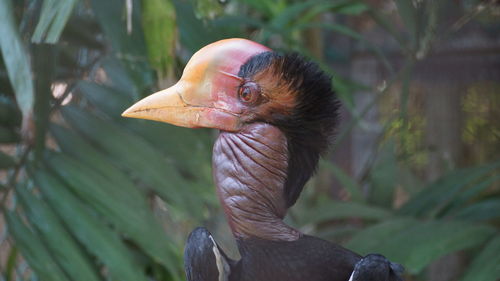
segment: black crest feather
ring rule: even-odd
[[[265,69],[272,68],[272,75],[278,79],[277,83],[286,83],[288,89],[296,93],[296,103],[290,114],[275,113],[268,122],[278,127],[285,132],[288,140],[289,160],[288,175],[285,187],[286,198],[288,207],[292,206],[299,196],[306,182],[314,174],[321,154],[326,151],[333,138],[337,123],[338,109],[340,104],[331,86],[331,77],[321,70],[317,64],[307,60],[295,53],[287,54],[281,54],[274,52],[264,52],[249,59],[240,69],[239,77],[251,78]]]

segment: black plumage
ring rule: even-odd
[[[405,268],[396,263],[392,263],[383,256],[378,254],[371,254],[362,258],[358,255],[344,248],[324,240],[305,235],[296,241],[273,241],[254,238],[243,241],[238,241],[238,248],[242,257],[239,261],[230,260],[216,244],[210,234],[205,228],[197,228],[189,236],[185,251],[185,260],[187,281],[301,281],[305,280],[324,281],[340,280],[351,281],[402,281],[401,276]],[[220,251],[220,255],[215,253],[214,246]],[[224,263],[229,267],[221,271]],[[216,264],[219,258],[219,265]]]
[[[382,280],[387,281],[400,281],[402,280],[401,276],[404,270],[404,268],[399,264],[393,263],[388,260],[383,256],[378,254],[369,254],[357,263],[355,267],[352,275],[349,281],[378,281]]]
[[[239,248],[242,258],[236,268],[240,267],[240,275],[230,280],[251,281],[249,280],[271,281],[294,281],[311,280],[318,281],[347,280],[352,272],[352,266],[361,258],[358,255],[344,248],[329,242],[312,236],[305,235],[295,241],[272,241],[255,238],[238,242]],[[336,279],[331,279],[334,275]]]
[[[189,234],[184,252],[184,260],[186,276],[187,280],[192,281],[207,281],[226,280],[230,273],[230,269],[232,261],[228,258],[215,242],[210,232],[206,229],[202,227],[198,227]],[[220,275],[226,275],[221,277]]]

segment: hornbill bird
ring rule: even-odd
[[[284,223],[283,219],[287,211],[297,200],[305,183],[315,171],[320,156],[327,148],[336,126],[339,103],[331,87],[331,79],[314,63],[308,61],[296,54],[280,54],[260,44],[244,39],[226,39],[207,45],[193,55],[185,67],[182,77],[174,86],[151,95],[139,101],[124,112],[122,116],[160,121],[191,128],[202,127],[219,129],[220,133],[213,148],[213,175],[217,188],[217,193],[240,252],[241,260],[232,260],[225,254],[205,228],[197,228],[189,235],[185,251],[185,268],[188,281],[392,281],[401,280],[402,266],[391,262],[381,255],[371,254],[363,257],[338,245],[302,233]]]

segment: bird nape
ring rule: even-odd
[[[220,201],[235,239],[241,256],[240,260],[232,260],[225,255],[206,228],[197,228],[189,235],[185,251],[185,268],[188,281],[370,281],[392,281],[401,280],[402,267],[389,261],[381,255],[373,254],[364,257],[333,243],[304,234],[284,223],[283,219],[288,209],[295,203],[305,184],[315,171],[320,156],[328,147],[336,126],[339,103],[331,87],[331,79],[315,64],[304,59],[296,54],[279,54],[260,44],[244,39],[228,39],[213,43],[196,52],[185,67],[182,77],[174,86],[151,95],[139,101],[124,112],[122,116],[154,120],[191,128],[202,127],[219,129],[220,133],[215,143],[213,151],[213,175]]]

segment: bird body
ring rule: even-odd
[[[279,54],[260,44],[243,39],[228,39],[211,44],[198,51],[189,61],[179,82],[173,86],[143,99],[124,112],[124,116],[156,120],[187,127],[206,127],[219,129],[220,133],[215,143],[212,158],[214,180],[217,187],[217,193],[242,257],[237,261],[231,260],[216,243],[211,234],[205,228],[197,228],[189,235],[185,251],[185,267],[188,281],[393,281],[400,280],[401,267],[378,255],[361,256],[336,244],[304,234],[283,222],[287,210],[295,203],[307,181],[315,171],[320,156],[327,148],[337,124],[336,114],[339,104],[331,88],[331,79],[316,65],[295,54]]]
[[[342,247],[327,241],[307,235],[303,235],[295,241],[275,241],[257,238],[238,239],[237,243],[241,258],[237,261],[229,259],[215,242],[208,231],[203,228],[198,228],[193,231],[188,239],[185,255],[186,270],[189,280],[206,281],[226,280],[231,281],[300,281],[304,280],[325,281],[348,280],[356,263],[360,261],[360,256]]]
[[[300,238],[294,241],[274,241],[255,238],[239,241],[239,250],[242,256],[241,261],[234,267],[240,270],[235,275],[234,280],[248,281],[253,280],[295,281],[310,280],[319,281],[348,280],[353,270],[354,266],[362,257],[342,247],[318,238],[306,235],[302,235]]]

